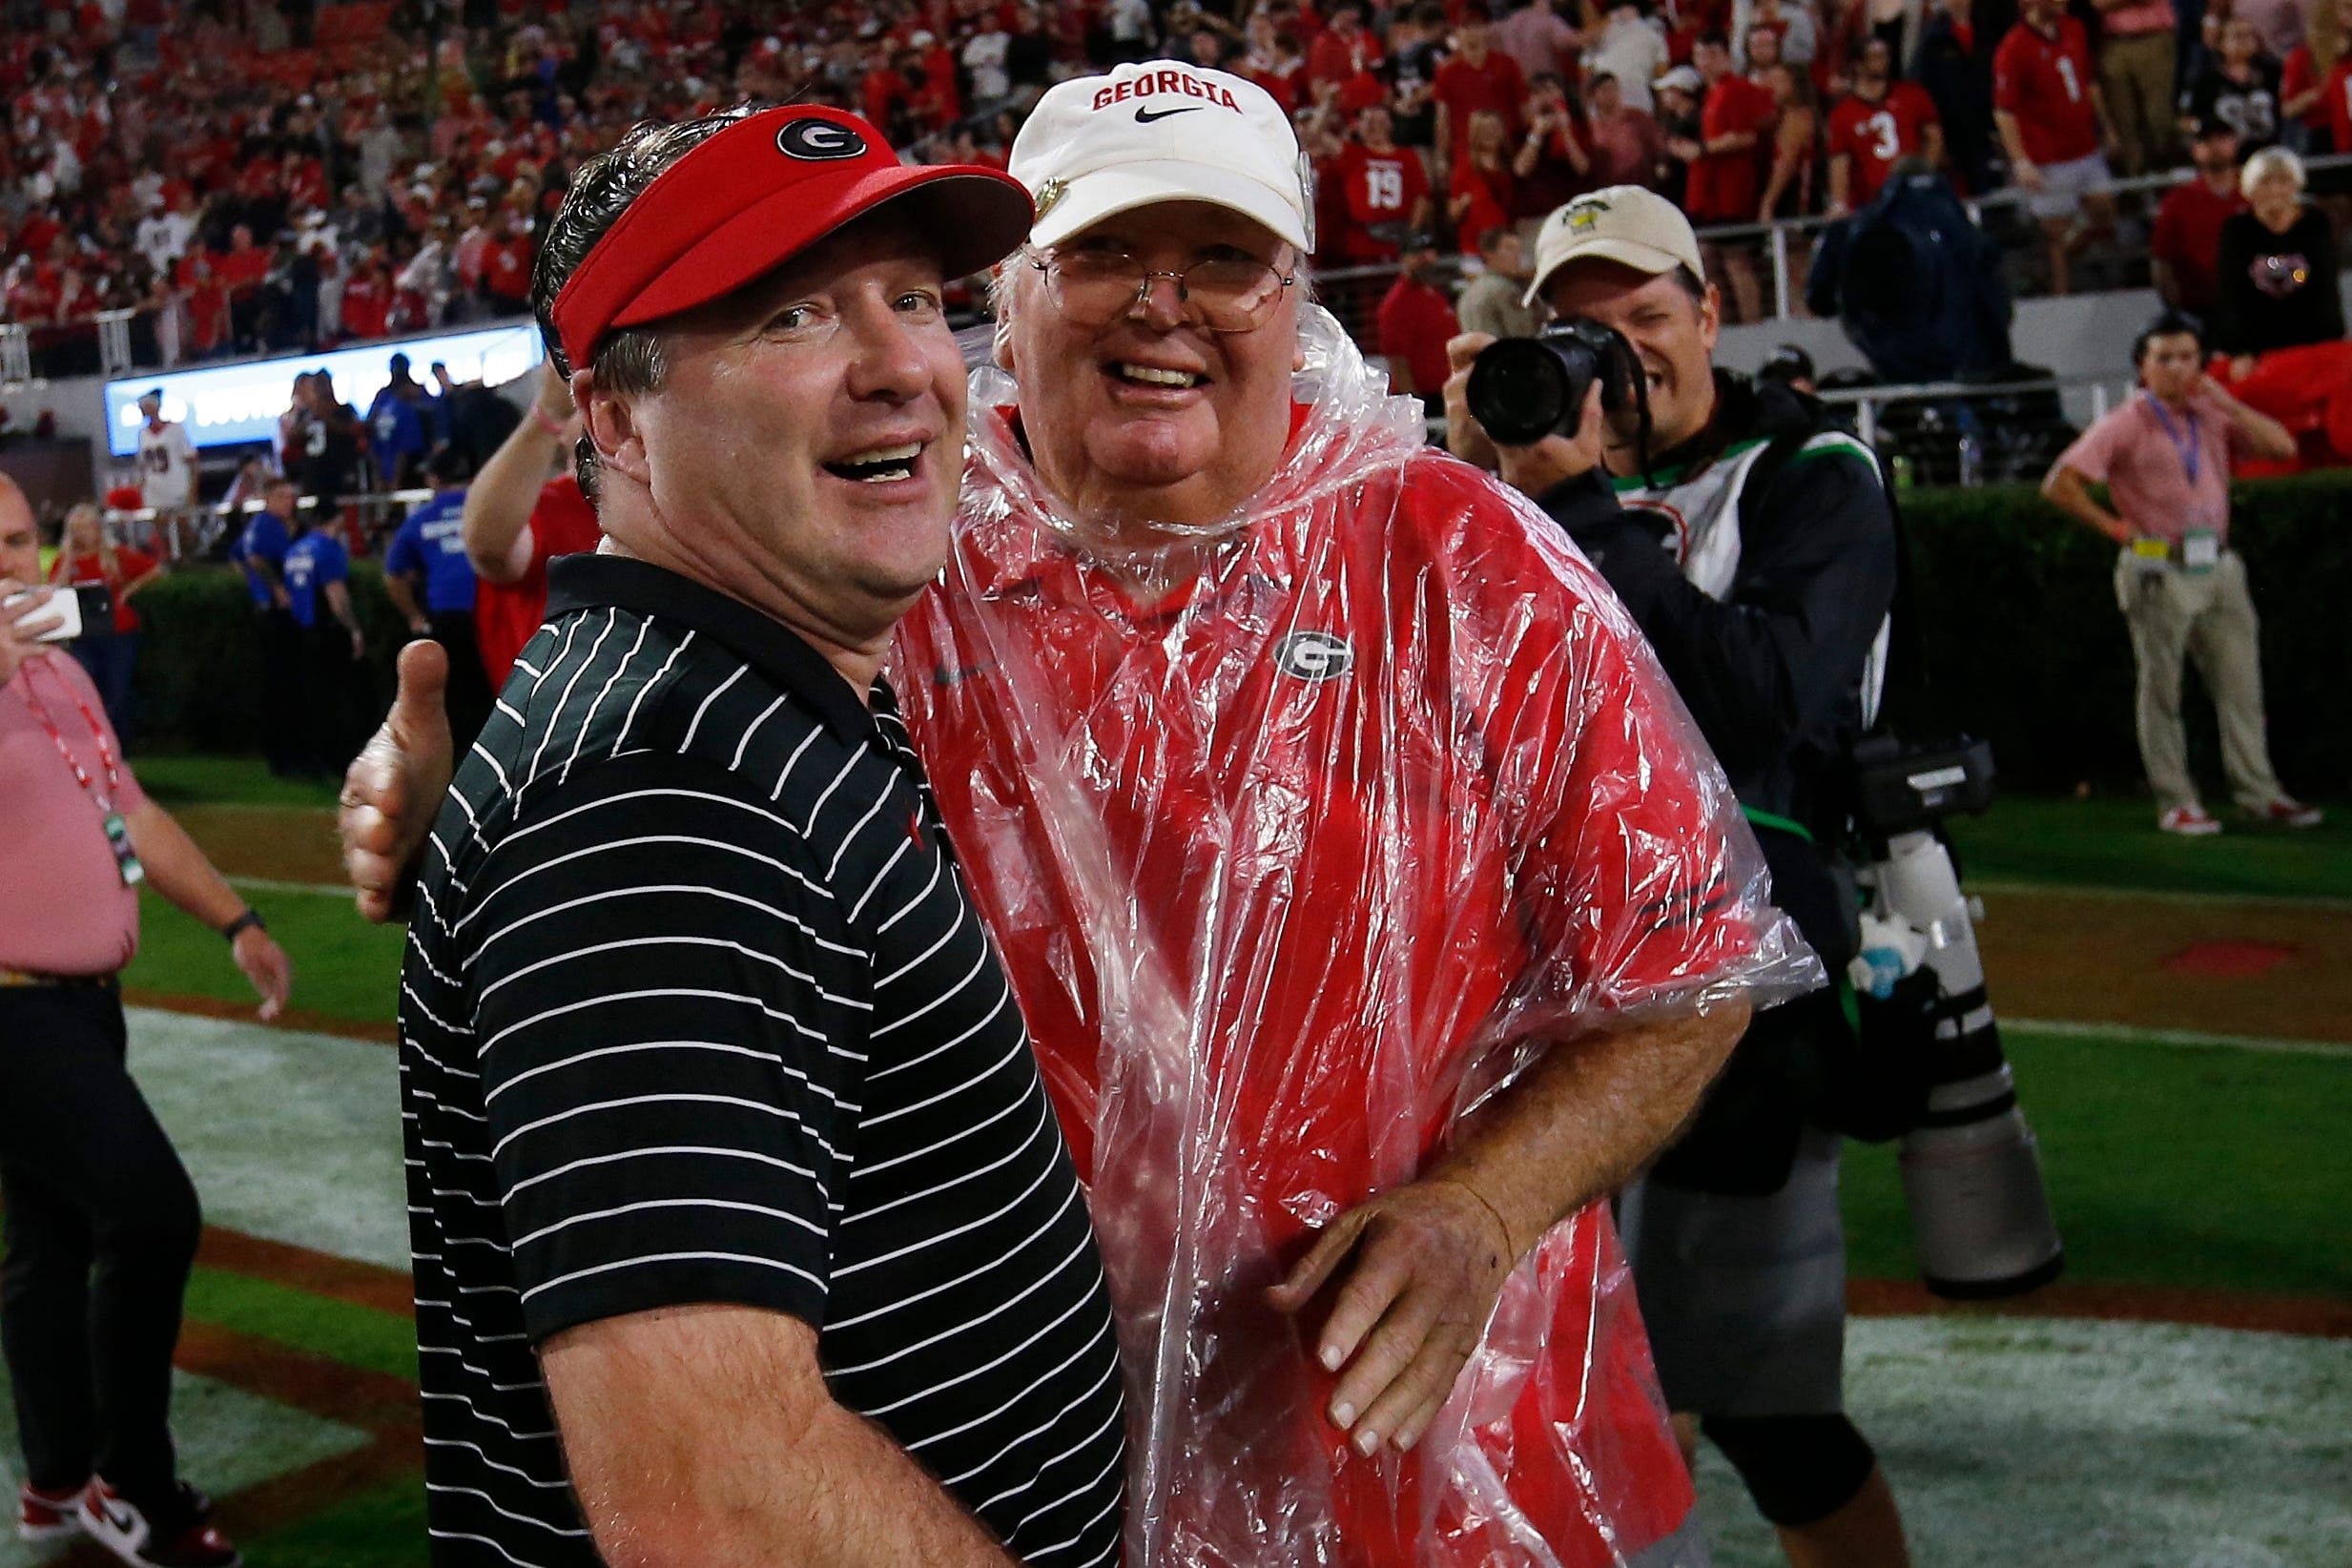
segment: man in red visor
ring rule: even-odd
[[[1017,182],[977,167],[904,168],[870,125],[828,108],[744,110],[637,132],[582,169],[549,228],[532,290],[544,331],[586,425],[576,462],[607,542],[549,566],[547,620],[516,658],[496,710],[458,770],[429,843],[402,984],[401,1056],[433,1558],[436,1564],[1109,1564],[1120,1549],[1124,1441],[1117,1351],[1101,1266],[1074,1173],[1001,970],[981,932],[878,666],[894,624],[941,568],[964,446],[965,368],[941,309],[942,280],[985,267],[1020,240],[1032,208]]]
[[[1417,404],[1391,398],[1331,318],[1303,299],[1311,207],[1289,122],[1261,88],[1216,71],[1154,61],[1054,87],[1016,142],[1013,165],[1040,206],[1029,242],[998,278],[1000,371],[979,374],[963,499],[942,581],[899,623],[895,652],[908,721],[1024,1015],[1101,1234],[1138,1412],[1126,1560],[1132,1567],[1662,1568],[1702,1560],[1682,1471],[1602,1198],[1674,1133],[1759,1002],[1817,981],[1820,968],[1763,896],[1762,867],[1723,778],[1610,590],[1540,513],[1424,443]],[[367,805],[355,879],[379,889],[398,861]],[[1601,428],[1596,394],[1575,439],[1592,469]]]

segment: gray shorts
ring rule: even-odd
[[[2076,217],[2084,193],[2105,187],[2113,180],[2112,173],[2103,153],[2094,152],[2082,157],[2040,166],[2044,183],[2040,191],[2027,194],[2026,205],[2035,217],[2046,220]]]
[[[1839,1136],[1810,1126],[1803,1132],[1789,1180],[1779,1191],[1760,1197],[1695,1192],[1644,1178],[1630,1186],[1618,1203],[1619,1223],[1663,1392],[1671,1410],[1708,1417],[1821,1414],[1841,1413],[1846,1264],[1838,1192]]]

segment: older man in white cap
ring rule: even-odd
[[[1152,1563],[1660,1563],[1685,1560],[1689,1487],[1662,1427],[1599,1198],[1678,1127],[1750,1010],[1812,972],[1760,892],[1720,778],[1602,588],[1539,517],[1473,471],[1422,446],[1417,406],[1389,397],[1330,318],[1303,298],[1311,204],[1294,136],[1264,92],[1226,74],[1154,61],[1054,88],[1015,142],[1010,165],[1041,206],[1029,241],[1000,279],[999,357],[1013,382],[980,386],[957,544],[943,585],[900,625],[910,718],[1020,997],[1091,1193],[1142,1414],[1129,1560]],[[1597,403],[1582,461],[1598,458]]]
[[[1561,522],[1639,623],[1729,775],[1771,867],[1773,895],[1835,975],[1853,955],[1852,912],[1829,847],[1846,841],[1850,746],[1871,720],[1895,577],[1893,524],[1874,457],[1810,397],[1711,366],[1722,314],[1687,217],[1653,191],[1620,185],[1570,201],[1542,225],[1530,296],[1558,320],[1585,318],[1622,335],[1645,372],[1649,423],[1612,421],[1605,456],[1624,509],[1582,507],[1583,479],[1549,446],[1502,453],[1502,472]],[[1851,1029],[1823,991],[1760,1013],[1692,1127],[1629,1194],[1620,1210],[1661,1381],[1676,1413],[1692,1416],[1734,1463],[1795,1564],[1888,1568],[1908,1560],[1896,1503],[1867,1443],[1843,1413],[1844,1252],[1837,1200],[1839,1128],[1888,1136],[1850,1071]],[[1483,456],[1459,373],[1448,386],[1455,449]],[[1465,366],[1483,344],[1466,337],[1451,347]]]
[[[1001,373],[982,370],[956,544],[940,584],[900,625],[896,652],[906,716],[1021,1006],[1102,1236],[1137,1415],[1127,1555],[1129,1564],[1672,1564],[1697,1560],[1689,1482],[1666,1427],[1601,1197],[1672,1136],[1758,1003],[1810,983],[1819,972],[1760,894],[1758,862],[1721,777],[1606,590],[1531,507],[1423,443],[1418,407],[1390,397],[1330,317],[1303,300],[1310,204],[1294,135],[1266,93],[1226,73],[1155,61],[1053,88],[1016,142],[1012,165],[1042,209],[1028,242],[999,278]],[[1599,454],[1597,402],[1580,441],[1587,466]]]

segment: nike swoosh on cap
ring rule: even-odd
[[[1174,115],[1204,110],[1207,105],[1193,105],[1161,112],[1152,112],[1141,107],[1135,111],[1134,119],[1138,124],[1149,124]]]

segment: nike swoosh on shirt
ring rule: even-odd
[[[1133,117],[1138,124],[1149,124],[1174,115],[1202,111],[1207,105],[1194,105],[1166,111],[1154,112],[1139,107]]]

